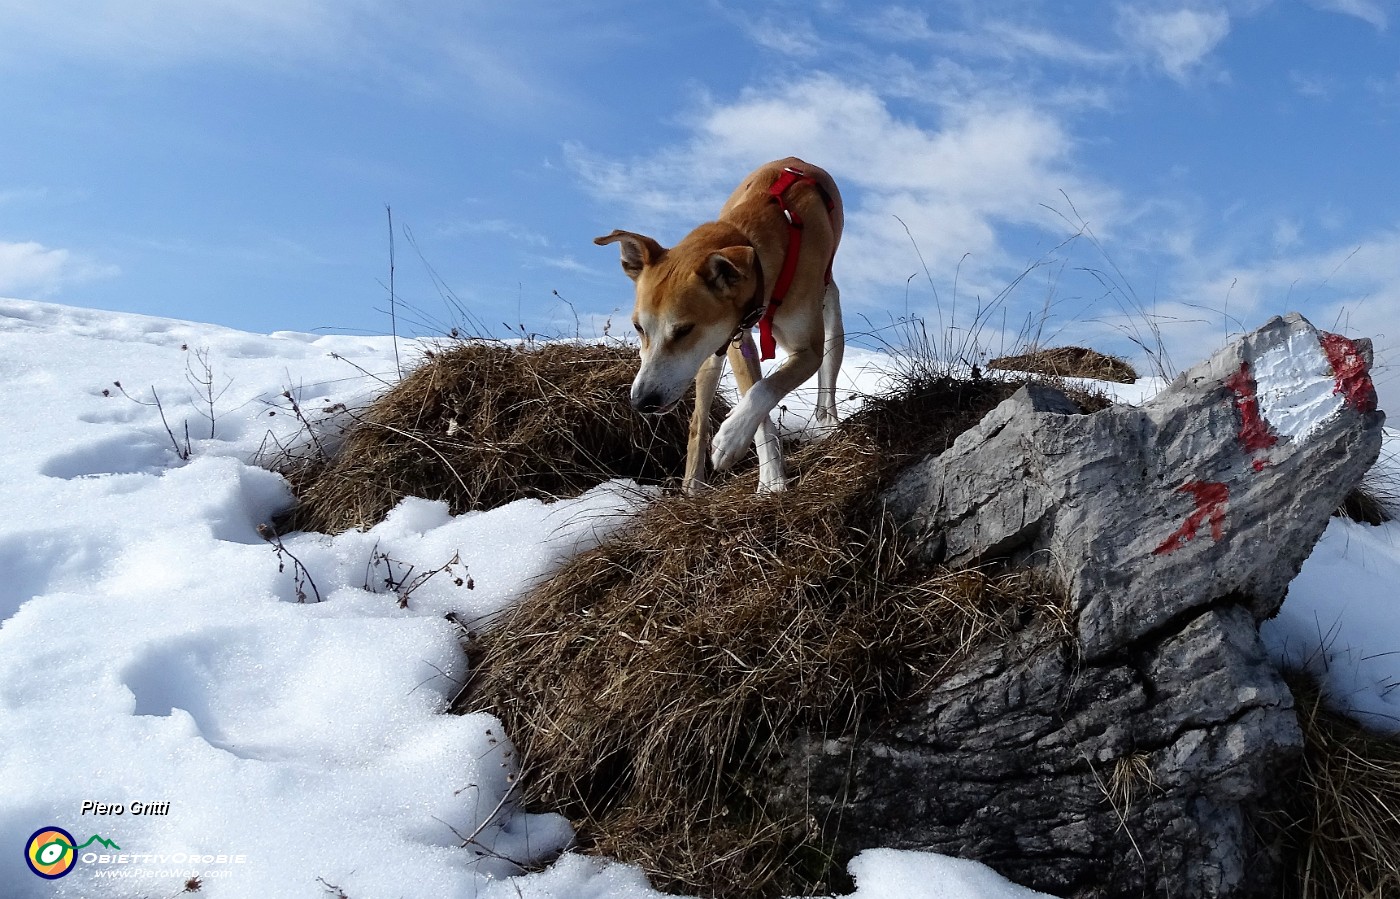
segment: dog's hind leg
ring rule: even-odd
[[[765,413],[754,434],[754,443],[759,459],[759,492],[775,492],[785,490],[787,485],[780,439],[769,415]],[[750,331],[742,331],[739,336],[739,343],[729,347],[729,359],[734,369],[741,395],[745,395],[762,376],[758,351]]]
[[[686,494],[694,494],[704,487],[707,481],[706,473],[711,435],[710,412],[719,381],[723,372],[724,357],[712,354],[701,366],[695,379],[696,397],[690,425],[683,489]]]
[[[829,433],[837,425],[836,400],[836,383],[844,356],[844,330],[840,302],[840,292],[834,280],[827,284],[823,300],[823,322],[825,338],[824,352],[819,370],[816,415],[818,431],[823,436]]]

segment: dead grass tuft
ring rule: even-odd
[[[1395,519],[1396,497],[1386,496],[1373,492],[1364,482],[1348,493],[1334,514],[1352,521],[1377,526]]]
[[[1400,518],[1400,467],[1394,453],[1383,449],[1380,459],[1368,471],[1359,485],[1348,494],[1334,514],[1357,522],[1377,526]]]
[[[575,822],[583,845],[644,867],[660,888],[732,897],[829,890],[837,873],[819,835],[803,821],[783,819],[767,809],[764,766],[799,729],[832,734],[853,732],[873,712],[911,696],[985,636],[1001,632],[1054,597],[1028,574],[927,571],[913,563],[877,501],[888,478],[914,458],[943,447],[1019,386],[998,380],[959,381],[935,377],[907,382],[900,397],[872,400],[827,440],[803,447],[788,458],[795,484],[784,494],[755,496],[753,476],[737,478],[698,497],[667,496],[602,546],[575,559],[478,638],[474,681],[462,708],[497,713],[528,762],[522,787],[535,808],[562,810]]]
[[[1056,377],[1068,377],[1085,378],[1123,383],[1134,383],[1139,376],[1131,364],[1120,358],[1082,347],[1057,347],[1030,351],[1022,354],[997,358],[989,361],[987,367],[993,370],[1025,372]]]
[[[577,495],[610,478],[625,477],[652,483],[678,478],[683,469],[690,403],[664,416],[640,416],[625,399],[638,362],[635,348],[563,343],[520,345],[471,340],[429,354],[425,361],[360,415],[333,456],[289,457],[278,467],[291,483],[299,504],[278,522],[279,530],[310,530],[331,533],[374,526],[406,495],[447,501],[453,513],[498,506],[520,498],[552,499]],[[713,413],[717,425],[729,408],[718,398]]]
[[[1300,777],[1301,797],[1297,818],[1288,830],[1296,860],[1296,880],[1289,894],[1294,899],[1372,899],[1400,895],[1400,741],[1369,731],[1348,717],[1326,707],[1316,684],[1305,675],[1289,674],[1289,683],[1294,693],[1305,741],[1304,760]]]

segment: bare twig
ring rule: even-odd
[[[140,405],[157,408],[162,423],[176,453],[182,461],[188,461],[192,456],[192,448],[188,431],[188,422],[185,423],[185,441],[182,447],[169,424],[159,397],[153,385],[150,388],[153,399],[149,401],[142,400],[129,393],[118,380],[113,383],[126,398]]]
[[[196,392],[199,402],[195,409],[209,422],[208,440],[214,439],[216,424],[216,404],[232,384],[232,377],[216,392],[214,383],[215,379],[210,361],[210,351],[206,348],[199,348],[193,351],[193,358],[198,364],[198,372],[190,357],[186,358],[186,380]]]
[[[285,570],[284,554],[293,564],[295,592],[299,603],[304,603],[308,598],[304,587],[309,586],[316,602],[321,602],[322,598],[311,574],[303,562],[287,548],[275,530],[265,524],[259,524],[256,529],[259,536],[274,547],[279,563],[279,573]]]
[[[328,457],[327,451],[320,441],[315,429],[305,413],[296,396],[290,388],[282,392],[281,396],[288,401],[290,407],[295,417],[307,434],[319,457],[323,459]]]
[[[382,586],[397,597],[399,608],[407,608],[412,594],[434,577],[445,572],[451,575],[456,586],[474,590],[475,585],[473,580],[458,573],[453,567],[461,565],[460,554],[455,552],[451,559],[437,568],[415,574],[416,566],[410,563],[403,569],[405,563],[379,551],[376,543],[366,570],[365,589],[377,592],[376,585],[371,585],[370,570],[383,567],[384,571],[381,581]],[[401,567],[399,571],[394,570],[396,565]]]

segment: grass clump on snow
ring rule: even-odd
[[[989,361],[986,366],[991,370],[1026,372],[1059,377],[1084,378],[1131,384],[1137,380],[1138,374],[1134,367],[1125,360],[1091,349],[1080,347],[1058,347],[1030,351],[1022,354],[996,358]]]
[[[356,417],[335,454],[286,459],[280,469],[291,483],[299,502],[279,523],[279,530],[310,530],[331,533],[374,526],[406,495],[447,501],[453,514],[498,506],[522,498],[550,499],[575,496],[611,478],[625,477],[657,483],[678,477],[683,468],[690,408],[687,403],[666,416],[638,416],[626,400],[638,362],[635,348],[574,343],[514,344],[472,340],[427,353],[423,363]],[[713,409],[716,426],[729,407],[720,398]]]
[[[946,445],[1019,386],[995,379],[962,381],[925,374],[909,377],[899,397],[872,400],[825,441],[800,448],[788,458],[794,485],[784,494],[756,496],[753,476],[737,477],[697,497],[667,496],[599,548],[579,556],[503,616],[473,647],[474,681],[461,709],[491,711],[501,718],[525,761],[522,789],[532,806],[566,812],[587,848],[642,865],[661,889],[732,897],[830,890],[839,876],[815,827],[768,810],[764,767],[799,730],[831,734],[855,732],[869,715],[915,694],[984,636],[1006,630],[1035,610],[1057,605],[1046,589],[1029,575],[929,570],[914,562],[882,510],[878,497],[891,476],[910,462]]]
[[[1360,484],[1347,495],[1334,514],[1354,521],[1376,526],[1395,520],[1400,514],[1400,469],[1394,454],[1383,449],[1381,457],[1364,476]]]

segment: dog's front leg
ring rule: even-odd
[[[821,342],[817,340],[816,348],[806,347],[792,351],[783,364],[768,376],[757,381],[733,409],[716,433],[712,442],[711,459],[715,470],[724,470],[736,462],[742,455],[760,427],[781,399],[816,373],[821,362]]]
[[[781,442],[769,415],[765,413],[759,421],[753,440],[759,459],[759,492],[775,492],[785,490],[787,485],[782,454]],[[750,390],[762,377],[758,351],[750,331],[742,331],[737,344],[732,344],[729,349],[730,364],[734,369],[741,397],[747,396]]]
[[[724,357],[716,355],[709,357],[700,367],[695,380],[696,394],[695,405],[690,424],[683,492],[693,495],[706,485],[706,459],[711,433],[710,412],[719,381],[723,371]]]

